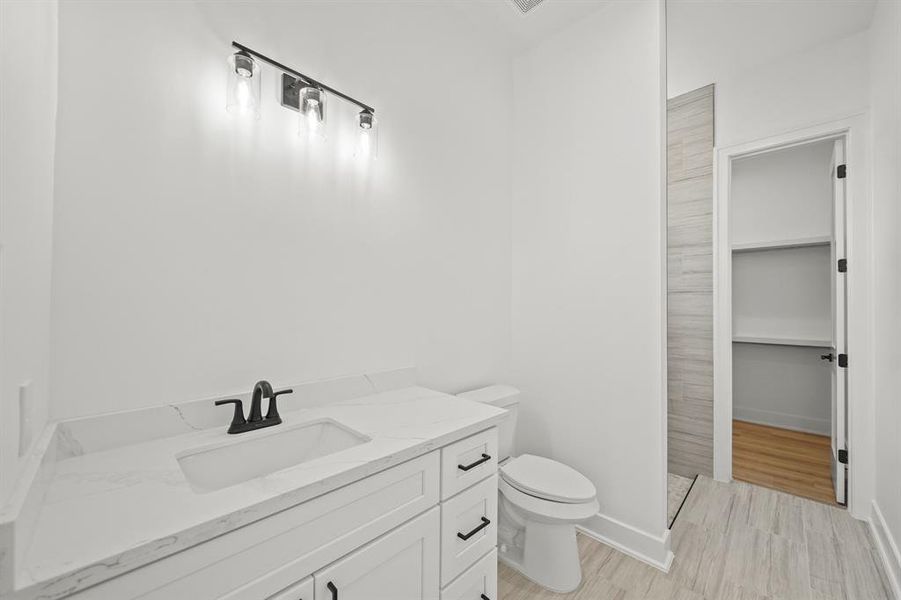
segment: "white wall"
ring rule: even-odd
[[[673,97],[715,82],[716,146],[720,148],[763,138],[848,116],[865,109],[869,104],[867,79],[869,54],[867,29],[872,17],[874,0],[831,0],[827,2],[788,1],[775,3],[750,0],[668,0],[668,96]]]
[[[38,2],[4,0],[0,5],[0,163],[0,416],[0,506],[8,495],[19,471],[20,435],[26,445],[36,437],[47,418],[50,356],[50,318],[54,146],[57,99],[57,2],[46,0]],[[29,384],[24,396],[24,414],[20,416],[20,385]]]
[[[831,351],[827,348],[737,343],[733,345],[733,415],[735,419],[828,436],[831,431],[831,364],[818,358],[822,354]]]
[[[731,241],[735,245],[813,238],[832,237],[832,189],[831,160],[834,142],[828,140],[741,159],[733,163],[730,183],[731,197]],[[733,334],[743,336],[832,339],[829,246],[734,253],[733,258]]]
[[[898,342],[901,331],[901,231],[901,130],[901,4],[891,0],[882,0],[877,7],[872,27],[871,52],[873,155],[873,188],[874,318],[876,326],[874,330],[876,451],[876,501],[890,535],[894,539],[895,549],[889,549],[896,585],[901,586],[901,561],[897,544],[901,544],[901,401],[901,349]]]
[[[731,196],[732,244],[787,240],[810,237],[832,236],[832,193],[831,160],[834,142],[828,140],[742,159],[734,161],[731,178]]]
[[[752,69],[720,74],[716,78],[715,116],[716,120],[716,147],[723,147],[759,139],[848,116],[865,110],[868,105],[868,39],[865,31],[836,41],[832,41],[807,51],[783,57],[773,63]]]
[[[663,114],[661,67],[661,17],[656,1],[615,3],[557,35],[517,59],[514,65],[515,101],[513,227],[513,382],[522,389],[519,450],[545,454],[571,465],[587,475],[597,486],[603,519],[596,519],[591,526],[615,531],[619,522],[648,537],[662,536],[665,530],[665,431],[662,350],[662,274],[661,129]]]
[[[869,29],[876,0],[830,0],[826,2],[813,2],[806,0],[787,0],[776,2],[762,2],[758,0],[667,0],[668,44],[668,94],[671,98],[720,80],[729,74],[744,72],[780,63],[787,57],[804,53],[817,47]]]
[[[733,335],[746,337],[782,338],[824,341],[827,347],[832,337],[832,316],[831,259],[829,246],[813,246],[789,249],[734,253],[732,262],[733,272],[732,291]]]
[[[508,56],[474,36],[461,13],[438,3],[238,3],[82,1],[62,4],[60,15],[60,94],[54,260],[53,333],[53,416],[59,418],[160,404],[244,390],[260,378],[295,381],[416,364],[426,384],[451,391],[507,379],[510,336],[510,182],[508,148],[512,83]],[[330,137],[324,148],[307,149],[296,136],[296,114],[277,106],[275,71],[264,66],[262,119],[240,122],[224,111],[226,60],[233,38],[374,105],[381,120],[381,154],[375,163],[354,163],[336,123],[351,123],[356,112],[332,98]]]

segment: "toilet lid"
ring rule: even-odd
[[[593,501],[596,496],[595,486],[582,474],[568,466],[550,459],[533,455],[525,454],[518,457],[501,467],[501,475],[507,483],[527,494],[548,500],[566,503],[583,503]]]

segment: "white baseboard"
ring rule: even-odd
[[[827,436],[831,434],[831,422],[827,419],[821,419],[739,406],[733,406],[733,418],[737,420],[776,427],[808,433]]]
[[[872,534],[876,542],[893,593],[896,600],[901,600],[901,553],[891,532],[888,528],[877,502],[873,499],[872,506],[872,514],[868,520]]]
[[[581,532],[638,560],[648,564],[668,573],[673,559],[673,554],[670,548],[670,532],[668,528],[662,536],[656,536],[621,522],[611,517],[598,513],[592,517],[587,523],[577,527]]]

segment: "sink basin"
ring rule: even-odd
[[[193,491],[200,493],[207,493],[234,485],[288,468],[368,442],[371,439],[331,419],[321,419],[294,426],[280,425],[254,432],[236,435],[234,439],[184,451],[175,456]]]

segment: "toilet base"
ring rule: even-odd
[[[507,552],[499,552],[499,559],[531,581],[554,592],[567,593],[576,590],[581,583],[581,568],[576,537],[575,525],[569,524],[553,524],[531,521],[526,524],[524,548],[512,548]]]

